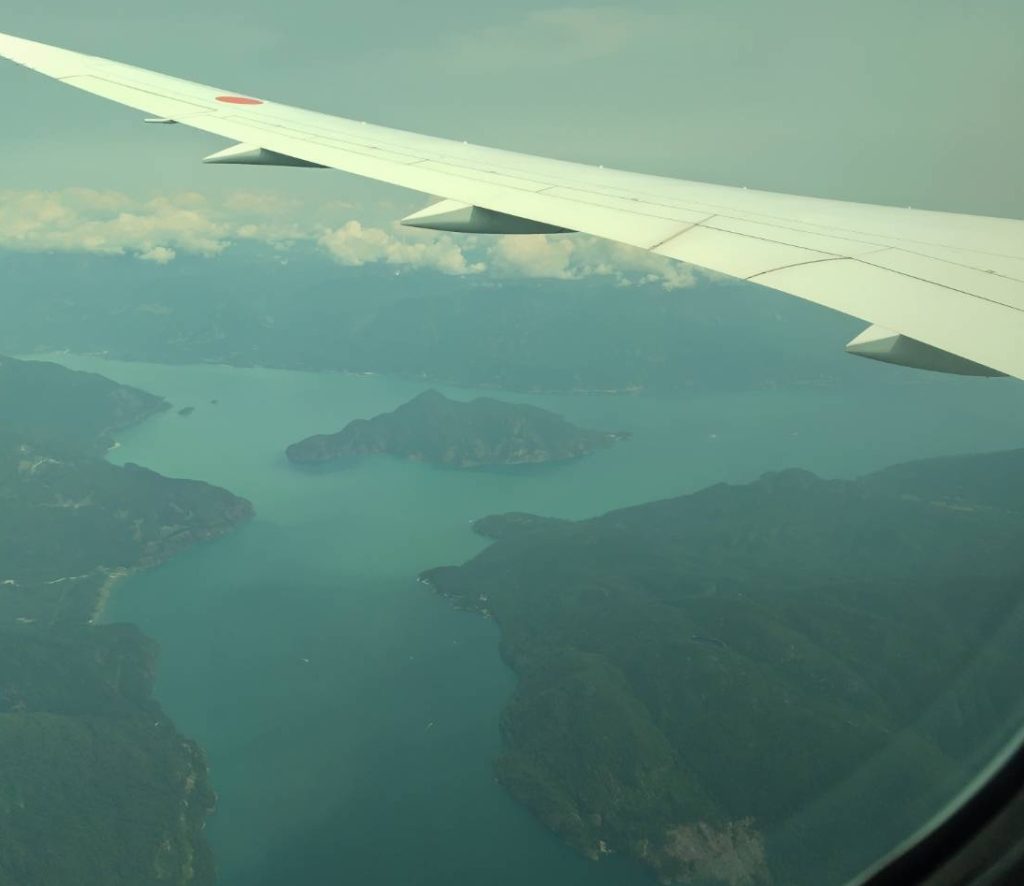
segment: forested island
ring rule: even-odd
[[[717,485],[698,493],[572,522],[515,514],[486,518],[475,529],[498,541],[464,566],[433,569],[421,577],[460,608],[491,615],[501,628],[501,652],[520,680],[501,722],[503,751],[495,766],[499,781],[556,833],[593,859],[612,851],[643,860],[666,883],[765,884],[843,882],[922,825],[993,754],[1020,704],[1022,619],[1018,605],[1024,572],[1024,456],[1021,452],[911,463],[853,481],[824,480],[799,469],[770,474],[746,486]]]
[[[153,565],[196,542],[217,537],[252,516],[251,503],[205,483],[170,479],[135,465],[115,466],[101,459],[115,432],[169,407],[162,399],[92,374],[71,371],[57,365],[0,358],[0,835],[0,885],[41,886],[63,883],[103,886],[207,886],[215,880],[212,857],[201,832],[214,803],[204,757],[199,747],[179,734],[151,695],[158,651],[155,643],[129,625],[95,626],[92,622],[114,582],[132,570]]]
[[[310,464],[374,454],[388,454],[402,458],[463,469],[493,466],[537,464],[575,459],[625,438],[627,434],[596,431],[576,427],[557,414],[531,405],[512,403],[491,398],[480,398],[467,402],[453,400],[434,390],[428,390],[394,411],[366,420],[353,421],[337,434],[313,436],[289,447],[286,456],[295,464]]]

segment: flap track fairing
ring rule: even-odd
[[[245,144],[237,144],[206,157],[203,162],[209,164],[223,164],[248,165],[298,167],[311,168],[327,168],[322,165],[282,154],[257,146]]]
[[[871,326],[846,345],[847,353],[891,364],[958,375],[990,377],[1000,377],[1004,374],[983,365],[879,326]]]
[[[411,227],[459,233],[478,234],[506,234],[515,235],[572,233],[567,229],[451,200],[443,200],[403,219],[402,224]]]

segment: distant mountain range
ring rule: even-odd
[[[306,255],[285,263],[241,255],[207,259],[181,258],[161,268],[129,258],[64,255],[28,255],[1,251],[0,352],[21,353],[68,350],[129,360],[183,364],[212,362],[243,366],[386,373],[441,383],[524,391],[669,392],[715,389],[749,389],[796,382],[815,384],[866,379],[875,384],[898,383],[906,374],[888,367],[886,371],[843,354],[843,345],[861,331],[862,323],[748,284],[704,281],[692,289],[667,291],[657,285],[623,287],[608,279],[499,281],[424,273],[395,274],[388,268],[347,268]]]

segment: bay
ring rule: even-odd
[[[456,611],[415,580],[421,569],[466,560],[484,546],[467,524],[485,514],[517,510],[575,518],[697,489],[715,482],[746,482],[769,470],[797,466],[835,477],[851,476],[907,459],[1015,447],[1024,444],[1024,412],[1019,384],[904,374],[905,382],[877,384],[876,367],[867,367],[863,386],[817,386],[674,397],[499,394],[504,399],[535,403],[588,427],[634,432],[633,440],[574,463],[517,470],[456,472],[379,456],[342,469],[302,470],[288,464],[283,453],[289,443],[394,408],[429,386],[409,379],[225,367],[151,365],[62,354],[47,357],[161,394],[192,415],[170,411],[121,434],[112,462],[136,462],[166,474],[214,482],[254,501],[258,518],[231,536],[188,552],[117,587],[104,619],[135,622],[162,644],[157,696],[181,730],[206,748],[220,804],[208,830],[226,886],[332,886],[343,883],[431,886],[458,883],[625,886],[652,882],[644,872],[614,856],[592,864],[561,845],[494,782],[490,765],[499,749],[498,717],[515,681],[498,656],[498,631],[490,621]],[[440,387],[448,396],[467,398],[480,392]]]

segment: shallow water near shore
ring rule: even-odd
[[[622,886],[654,882],[638,867],[612,856],[595,865],[565,848],[494,782],[490,764],[500,748],[498,718],[515,680],[499,658],[497,626],[483,618],[456,611],[415,580],[421,569],[467,560],[487,543],[471,534],[468,523],[486,514],[516,510],[574,518],[694,490],[716,482],[746,482],[769,470],[798,466],[829,476],[850,476],[912,458],[1024,446],[1024,413],[1017,385],[931,377],[878,387],[869,384],[851,390],[806,386],[768,391],[681,397],[496,394],[550,408],[587,427],[634,432],[633,439],[574,463],[523,470],[456,472],[379,456],[336,469],[300,470],[286,463],[283,448],[310,434],[338,430],[349,420],[393,409],[429,386],[403,379],[211,366],[160,366],[63,355],[52,359],[166,396],[176,408],[122,434],[110,460],[142,464],[169,475],[207,480],[253,500],[258,518],[225,539],[193,549],[157,569],[132,576],[115,589],[103,620],[135,622],[162,644],[157,696],[183,733],[197,739],[207,751],[220,805],[207,830],[226,886],[361,883],[425,885],[461,883]],[[448,395],[467,399],[476,392],[445,388]]]

